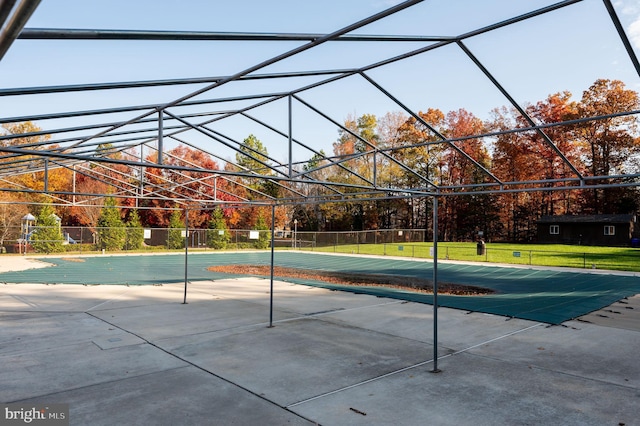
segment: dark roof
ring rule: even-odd
[[[605,214],[601,215],[549,215],[541,216],[537,223],[627,223],[636,221],[635,215],[631,214]]]

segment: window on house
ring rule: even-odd
[[[559,233],[559,225],[550,225],[550,234],[554,235],[558,235]]]
[[[606,225],[608,226],[604,226],[604,234],[605,236],[608,235],[610,236],[615,235],[615,226],[611,225]]]

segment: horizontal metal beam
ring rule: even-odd
[[[15,96],[86,91],[137,88],[194,84],[215,83],[220,81],[226,78],[226,76],[209,77],[153,80],[139,81],[98,83],[33,87],[11,88],[0,89],[0,96]],[[336,70],[322,70],[295,72],[259,74],[249,75],[239,78],[239,80],[252,80],[275,79],[297,77],[319,76],[341,74],[352,72],[354,70],[346,69],[338,69]]]
[[[27,121],[37,121],[53,119],[80,117],[92,115],[96,115],[149,110],[156,110],[161,108],[163,104],[149,104],[145,105],[140,105],[91,110],[52,113],[27,116],[7,117],[0,118],[0,124],[11,123],[15,123]],[[269,94],[261,94],[214,99],[187,101],[183,102],[178,106],[188,106],[230,102],[277,97],[283,97],[289,95],[286,93],[273,93]],[[137,122],[142,121],[142,118],[134,121]],[[123,125],[129,123],[130,122],[123,122]]]
[[[46,28],[25,28],[19,35],[18,39],[41,40],[135,40],[173,41],[177,40],[194,41],[314,41],[327,36],[327,34],[313,33],[273,33],[251,32],[220,32],[198,31],[169,31],[147,30],[97,29],[68,29]],[[450,37],[442,36],[396,35],[345,34],[331,40],[333,41],[366,42],[430,42],[446,40]]]

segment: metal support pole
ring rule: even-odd
[[[634,50],[632,45],[616,12],[610,0],[603,0],[606,8],[614,25],[631,61],[635,68],[636,72],[640,77],[640,62],[637,57]]]
[[[136,198],[136,208],[140,207],[139,206],[139,200],[144,194],[144,185],[145,167],[141,165],[140,168],[139,192],[139,196],[137,197]],[[144,144],[140,144],[140,164],[144,164]]]
[[[288,168],[289,172],[288,175],[290,179],[293,175],[292,163],[293,153],[293,147],[292,124],[292,97],[293,96],[289,95],[288,100],[288,139],[289,157],[288,155],[289,161]]]
[[[186,297],[187,299],[187,294],[188,272],[188,232],[189,228],[188,215],[188,209],[185,208],[185,245],[184,278],[184,295],[183,304],[187,304]]]
[[[275,225],[275,204],[272,205],[271,236],[271,252],[270,285],[270,301],[269,324],[269,328],[273,328],[273,292],[274,270],[274,247]]]
[[[436,195],[433,198],[433,275],[433,344],[434,351],[433,356],[434,361],[433,366],[432,373],[438,373],[442,371],[438,369],[438,303],[437,299],[438,293],[438,285],[437,264],[438,254],[437,250],[438,234],[438,199]]]
[[[157,164],[162,165],[163,163],[163,110],[159,110],[158,113],[158,141],[157,160]]]
[[[76,201],[76,167],[77,166],[73,165],[72,174],[72,190],[73,194],[72,199],[72,204],[75,205]]]
[[[49,184],[49,160],[50,159],[46,158],[44,160],[44,192],[48,192]]]
[[[375,187],[376,187],[380,186],[378,185],[377,174],[378,176],[377,169],[377,150],[374,150],[373,153],[373,173],[372,180]],[[390,182],[389,185],[390,187]]]

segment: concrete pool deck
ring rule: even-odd
[[[494,425],[498,424],[629,425],[640,424],[636,408],[640,405],[640,327],[638,295],[624,300],[608,308],[558,326],[446,308],[438,309],[439,373],[433,373],[433,309],[430,305],[329,290],[275,281],[273,327],[269,327],[269,280],[250,278],[190,282],[187,304],[183,304],[184,285],[126,286],[0,284],[0,403],[69,403],[71,424],[111,425],[115,424],[362,425]]]

